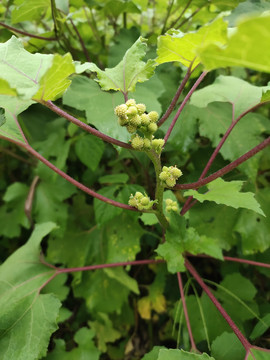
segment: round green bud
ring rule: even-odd
[[[137,115],[138,112],[136,106],[130,106],[126,112],[126,115],[130,117]]]
[[[147,128],[147,130],[151,133],[152,133],[156,132],[158,128],[156,124],[154,123],[150,123]]]
[[[135,197],[138,199],[142,199],[144,196],[142,193],[137,191],[135,194]]]
[[[124,126],[128,124],[128,120],[127,119],[123,117],[119,117],[118,120],[118,122],[120,126]]]
[[[134,126],[130,124],[127,126],[127,130],[129,133],[133,133],[136,132],[137,128]]]
[[[173,205],[171,210],[175,212],[179,211],[178,210],[178,208],[175,204],[174,207]]]
[[[115,114],[119,117],[125,117],[126,113],[126,112],[128,108],[126,104],[120,104],[122,105],[118,105],[114,110]]]
[[[149,149],[151,148],[151,141],[149,139],[145,138],[144,139],[144,148]]]
[[[138,104],[136,105],[139,115],[141,115],[146,111],[146,107],[145,104],[139,103],[141,104]]]
[[[141,211],[145,208],[144,207],[143,205],[139,203],[137,206],[137,209]]]
[[[164,139],[153,139],[152,141],[152,145],[155,147],[161,147],[163,146],[165,142]]]
[[[158,117],[159,117],[157,112],[156,111],[152,111],[148,113],[148,115],[150,119],[150,121],[155,123],[156,121],[157,123]]]
[[[135,106],[136,104],[136,103],[135,99],[130,99],[126,101],[126,105],[129,106]]]
[[[168,173],[163,171],[163,173],[162,171],[159,175],[159,179],[163,181],[166,181],[167,180],[169,176]]]
[[[137,136],[132,139],[131,144],[134,149],[140,150],[142,149],[144,145],[144,141],[142,137],[141,139],[141,137],[137,135]]]
[[[131,118],[130,119],[130,124],[137,127],[141,125],[141,117],[138,115],[136,115]]]
[[[141,115],[141,122],[143,126],[148,126],[150,124],[150,120],[148,115],[144,113],[144,114]]]
[[[137,201],[134,197],[130,197],[129,201],[128,202],[129,205],[135,207],[137,206]]]
[[[168,173],[169,168],[167,166],[163,166],[162,171],[167,171]]]
[[[167,186],[170,187],[174,187],[176,183],[176,182],[174,178],[168,177],[170,178],[165,179],[167,180],[165,181]]]
[[[166,199],[165,202],[167,206],[172,205],[172,204],[174,201],[170,199]]]
[[[171,206],[167,206],[166,209],[167,212],[169,212],[173,209],[172,208]]]
[[[148,196],[147,198],[146,196],[142,198],[140,202],[143,206],[145,206],[149,205],[150,200]]]
[[[177,179],[182,175],[182,171],[176,167],[171,167],[170,169],[170,173]]]

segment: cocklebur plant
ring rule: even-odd
[[[22,238],[15,246],[20,248],[4,262],[0,269],[1,292],[0,303],[3,318],[0,342],[0,358],[15,360],[34,360],[46,355],[50,335],[56,328],[56,322],[69,318],[70,338],[78,344],[69,353],[65,349],[64,339],[52,341],[48,357],[77,358],[82,353],[92,359],[98,359],[102,353],[109,358],[124,358],[133,345],[129,339],[132,332],[140,339],[135,330],[149,321],[149,326],[162,325],[156,333],[163,333],[160,345],[168,335],[172,305],[177,299],[173,287],[176,273],[192,350],[206,351],[208,342],[212,358],[225,358],[218,351],[221,339],[230,343],[234,334],[239,338],[248,359],[265,353],[251,344],[264,330],[255,326],[249,341],[244,333],[249,334],[255,319],[265,330],[268,320],[266,313],[257,314],[253,305],[254,289],[249,281],[236,277],[234,283],[241,307],[251,307],[248,315],[232,307],[222,292],[222,287],[233,290],[231,272],[214,296],[188,260],[193,255],[215,258],[266,267],[267,264],[222,256],[222,249],[229,251],[236,243],[233,232],[243,241],[237,245],[245,255],[266,250],[268,245],[260,231],[267,229],[263,212],[251,192],[240,192],[244,179],[254,180],[260,168],[255,192],[263,204],[266,197],[267,172],[254,156],[252,166],[247,166],[246,161],[269,145],[265,113],[256,114],[255,110],[269,101],[269,89],[231,76],[218,76],[213,84],[209,85],[221,67],[250,64],[252,70],[270,72],[267,52],[269,41],[267,29],[270,16],[246,20],[226,37],[227,24],[220,18],[204,26],[196,25],[185,33],[175,30],[157,38],[157,59],[142,60],[146,52],[146,40],[140,37],[114,68],[99,69],[92,61],[84,64],[74,63],[70,55],[47,55],[51,47],[43,54],[26,52],[15,37],[0,46],[0,134],[4,144],[11,143],[22,148],[23,174],[39,175],[38,179],[28,178],[27,186],[17,181],[8,188],[1,205],[0,232],[5,233],[10,216],[14,216],[12,230],[26,225],[22,199],[31,183],[26,210],[32,222],[38,222],[29,241],[21,248]],[[104,40],[104,34],[99,35],[92,20],[97,14],[97,9],[79,8],[73,21],[70,15],[63,20],[65,9],[57,10],[56,5],[53,10],[55,25],[56,46],[68,46],[76,54],[77,43],[82,44],[82,37],[69,43],[62,36],[66,22],[75,29],[90,22],[97,38],[96,46]],[[182,80],[168,108],[156,83],[140,93],[136,86],[152,77],[158,65],[175,61],[182,64],[176,69],[168,64],[172,71],[170,87],[181,74]],[[67,302],[74,312],[58,316],[58,309],[66,291],[64,274],[77,272],[78,277],[68,284],[73,290]],[[178,349],[153,349],[154,359],[166,360],[172,357],[193,359],[195,355]],[[131,266],[151,264],[151,268],[144,268],[148,278],[156,278],[150,286],[138,272],[132,279],[128,270]],[[193,280],[189,280],[184,290],[180,274],[187,270],[204,291],[196,296],[197,287],[190,296]],[[227,334],[228,328],[219,322],[217,326],[208,325],[218,317],[207,301],[206,293],[234,333]],[[5,15],[11,12],[14,23],[28,15],[14,2]],[[207,173],[218,154],[221,169],[207,177]],[[220,177],[237,168],[236,180],[224,181]],[[47,167],[37,166],[32,157],[38,160],[63,178],[51,177]],[[47,258],[48,264],[40,254],[40,243],[43,237]],[[104,14],[113,22],[114,16],[110,16],[109,2],[104,5]],[[27,42],[28,50],[35,52],[40,43]],[[168,23],[175,23],[175,11],[168,10]],[[202,139],[211,142],[201,158]],[[94,202],[76,192],[75,187],[95,198]],[[230,317],[216,297],[233,313],[236,323]],[[10,210],[16,196],[20,200],[15,212]],[[12,168],[7,171],[9,182],[15,182]],[[179,346],[190,349],[185,335]],[[131,305],[136,313],[136,327],[132,323]],[[246,223],[250,232],[255,228],[260,234],[249,235],[245,230]],[[75,130],[74,124],[92,135],[85,135]],[[80,179],[100,189],[96,191],[81,183]],[[4,239],[4,252],[10,253],[9,242]],[[249,48],[255,48],[259,55],[255,60]],[[89,77],[79,75],[86,69],[92,73]],[[199,355],[195,359],[211,359],[207,354]],[[159,319],[160,313],[166,321],[166,330]],[[128,5],[121,16],[127,21]],[[121,104],[115,110],[119,127],[113,114],[115,104]],[[84,10],[88,17],[77,22]],[[74,123],[66,129],[64,119]],[[128,314],[126,323],[122,324],[124,311]],[[155,322],[151,324],[151,311],[155,312]],[[128,139],[119,130],[126,127]],[[35,29],[40,30],[47,14]],[[116,35],[119,18],[113,23]],[[49,108],[42,117],[42,106]],[[244,37],[246,46],[238,46]],[[196,191],[205,185],[207,191]],[[207,16],[215,13],[212,6]],[[149,335],[149,343],[154,343],[154,338]],[[27,21],[23,21],[23,28],[27,30]],[[180,308],[180,329],[183,315]],[[7,153],[13,155],[14,145]],[[198,182],[186,182],[197,177]],[[166,81],[161,85],[168,91]],[[210,207],[212,201],[220,205]],[[103,141],[110,144],[105,148]],[[264,302],[260,308],[267,308]],[[213,69],[210,77],[206,74]]]

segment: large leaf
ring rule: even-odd
[[[190,104],[194,105],[198,107],[207,107],[208,104],[212,102],[227,102],[231,103],[234,107],[234,115],[235,119],[242,113],[255,105],[260,103],[262,97],[263,91],[266,91],[270,88],[266,87],[258,87],[253,85],[241,79],[231,76],[219,76],[212,85],[207,86],[202,89],[198,90],[192,95],[191,99]]]
[[[185,34],[180,31],[174,31],[170,34],[159,37],[158,42],[157,55],[158,53],[157,62],[161,64],[166,62],[177,61],[188,67],[192,64],[192,69],[196,67],[200,62],[200,60],[197,56],[197,49],[203,46],[217,43],[223,45],[226,41],[226,33],[227,25],[221,18],[208,25],[203,26],[198,31]]]
[[[92,135],[86,135],[86,136],[79,138],[77,142],[75,144],[75,150],[77,155],[82,163],[83,163],[93,171],[95,171],[101,159],[105,146],[102,140]]]
[[[236,360],[244,358],[245,354],[245,350],[240,342],[234,333],[232,333],[224,332],[213,341],[211,349],[211,354],[216,358],[214,359],[225,360],[229,359],[232,360]]]
[[[205,353],[201,354],[196,354],[188,352],[183,350],[173,349],[160,349],[157,360],[214,360],[214,358],[209,356]]]
[[[26,1],[22,0],[15,0],[15,6],[13,9],[11,14],[12,18],[12,23],[16,23],[28,20],[36,20],[41,18],[41,15],[45,13],[50,5],[50,0],[30,0]]]
[[[213,201],[218,204],[222,204],[236,208],[246,208],[254,211],[259,214],[264,215],[264,214],[259,204],[255,199],[253,193],[249,192],[241,193],[240,191],[244,181],[236,181],[226,182],[220,178],[219,178],[206,185],[209,191],[203,194],[202,194],[195,190],[189,190],[185,192],[185,196],[192,196],[196,199],[201,202],[208,201]]]
[[[142,61],[142,59],[146,53],[146,40],[140,36],[139,38],[126,52],[124,56],[122,61],[115,67],[110,69],[108,68],[103,71],[98,68],[93,62],[88,65],[88,69],[92,71],[97,73],[99,83],[102,89],[107,91],[110,90],[118,90],[126,93],[130,91],[134,91],[137,83],[146,81],[153,75],[156,64],[154,60],[149,60],[146,62]]]
[[[246,19],[239,23],[236,33],[233,33],[229,39],[227,47],[222,47],[217,44],[208,44],[198,49],[197,53],[200,60],[207,69],[210,70],[221,67],[234,66],[240,66],[264,72],[270,72],[270,65],[269,61],[270,55],[269,39],[270,35],[269,30],[270,15],[258,16]]]
[[[39,262],[40,250],[40,243],[43,237],[56,227],[54,223],[44,223],[36,226],[35,229],[27,243],[10,256],[0,267],[0,281],[1,293],[0,304],[1,308],[0,327],[0,358],[5,359],[34,360],[46,354],[49,340],[51,333],[57,329],[56,322],[60,305],[60,301],[52,294],[40,294],[40,290],[43,284],[53,275],[54,271]]]

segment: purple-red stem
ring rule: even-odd
[[[45,37],[37,35],[32,34],[15,28],[6,24],[2,22],[0,22],[0,26],[2,26],[12,31],[23,35],[28,36],[32,38],[36,38],[42,40],[52,41],[56,41],[57,39],[53,37]]]
[[[184,8],[180,14],[174,22],[172,22],[170,28],[173,28],[182,17],[186,11],[192,1],[193,0],[189,0]]]
[[[216,298],[212,293],[207,285],[205,284],[200,276],[195,269],[187,259],[185,261],[185,265],[187,269],[192,275],[213,303],[218,310],[229,325],[242,344],[246,351],[250,351],[251,345],[228,314]]]
[[[256,109],[265,103],[259,103],[252,107],[247,110],[241,114],[240,114],[236,120],[234,120],[234,104],[232,104],[233,112],[233,120],[231,124],[225,133],[217,146],[212,154],[203,171],[199,178],[199,180],[203,179],[209,170],[212,164],[219,152],[221,148],[237,123],[248,113]],[[181,215],[183,216],[187,211],[197,203],[197,200],[196,200],[192,202],[193,197],[191,196],[190,196],[185,203],[181,211]]]
[[[191,96],[198,86],[202,81],[206,75],[207,75],[208,71],[204,71],[197,80],[192,87],[181,104],[169,127],[169,128],[166,133],[164,139],[165,143],[165,145],[167,141],[175,125],[175,124],[183,109],[186,104]]]
[[[76,26],[71,18],[69,19],[78,38],[82,48],[84,54],[87,61],[90,62],[91,62],[91,59],[89,55],[84,42]]]
[[[231,171],[238,166],[253,156],[257,153],[265,148],[269,145],[270,145],[270,137],[268,137],[268,138],[258,145],[237,159],[216,172],[207,177],[196,182],[185,184],[178,184],[173,188],[174,190],[181,189],[196,189],[203,186],[220,177]]]
[[[187,70],[187,72],[180,85],[171,103],[165,113],[159,121],[158,124],[159,127],[165,122],[172,112],[183,90],[192,72],[191,71],[191,67],[193,62]]]
[[[118,140],[106,135],[90,126],[84,123],[78,119],[74,117],[58,107],[50,101],[40,101],[36,100],[36,101],[41,103],[60,116],[75,124],[80,127],[84,130],[96,136],[106,142],[125,148],[134,150],[131,146],[131,145]]]
[[[26,150],[43,163],[50,168],[59,175],[72,184],[86,193],[108,204],[121,208],[128,210],[134,211],[138,211],[137,209],[131,206],[112,200],[97,193],[91,189],[76,180],[68,175],[46,159],[36,151],[29,145],[16,140],[11,139],[0,135],[0,138],[4,138],[3,139],[11,142],[25,149]]]
[[[198,351],[193,337],[191,326],[190,322],[187,308],[186,304],[185,297],[182,280],[180,271],[177,274],[179,288],[181,299],[182,301],[185,318],[191,344],[191,351],[193,350]]]

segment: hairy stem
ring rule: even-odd
[[[164,138],[165,143],[165,145],[174,127],[176,122],[189,99],[198,86],[202,81],[206,75],[207,75],[208,71],[204,71],[197,80],[188,93],[180,106],[170,125],[168,130]]]
[[[0,26],[2,26],[6,28],[7,29],[12,31],[29,37],[38,39],[43,40],[50,41],[54,41],[58,40],[54,37],[44,37],[42,36],[29,33],[15,28],[0,21]]]
[[[39,102],[47,107],[51,110],[58,114],[60,116],[75,124],[84,130],[96,136],[106,142],[125,148],[134,150],[131,146],[131,145],[118,140],[106,135],[90,126],[84,123],[78,119],[74,117],[58,107],[50,101],[41,101],[35,100]]]
[[[191,69],[192,63],[189,68],[188,67],[187,72],[180,85],[172,101],[167,110],[160,120],[159,119],[158,125],[159,127],[165,122],[172,112],[183,90],[189,78],[192,73]]]
[[[251,345],[228,314],[216,298],[212,293],[208,286],[206,285],[200,276],[195,269],[187,259],[185,261],[185,265],[187,269],[195,279],[205,292],[218,310],[229,325],[242,344],[246,351],[250,351]]]
[[[238,166],[247,160],[252,157],[260,151],[267,147],[270,143],[270,137],[266,139],[261,143],[246,153],[231,163],[216,172],[209,176],[205,178],[193,183],[183,184],[178,184],[173,188],[174,190],[179,189],[196,189],[203,186],[220,177],[231,171]]]
[[[188,331],[191,344],[191,351],[193,350],[198,351],[194,340],[190,322],[187,308],[186,304],[185,297],[182,280],[180,271],[177,274],[179,289],[182,302],[183,306],[183,309],[186,321]]]

